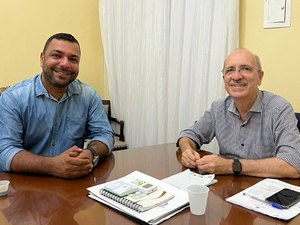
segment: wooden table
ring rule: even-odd
[[[161,179],[179,172],[185,169],[180,164],[177,159],[176,154],[177,149],[174,144],[165,144],[161,145],[118,151],[115,152],[105,160],[101,161],[97,168],[89,175],[85,177],[76,179],[63,179],[49,176],[31,175],[15,173],[0,173],[0,179],[8,179],[11,183],[7,197],[0,197],[0,224],[5,225],[9,224],[14,225],[20,224],[29,225],[44,225],[48,224],[59,225],[100,225],[104,224],[117,225],[137,224],[135,222],[122,215],[110,208],[87,197],[87,187],[122,177],[135,170],[137,170],[157,178]],[[289,221],[278,220],[246,209],[229,203],[224,200],[229,197],[261,180],[261,178],[244,176],[236,177],[229,175],[216,176],[218,182],[210,187],[208,202],[206,213],[202,216],[195,216],[191,214],[189,209],[187,209],[161,224],[178,225],[192,224],[203,225],[278,225],[284,224],[295,225],[300,225],[300,215]],[[296,185],[300,185],[300,179],[282,179],[285,181]]]

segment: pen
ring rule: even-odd
[[[285,209],[283,207],[275,203],[270,202],[272,207],[279,209]],[[267,200],[266,202],[268,202]]]
[[[255,200],[262,202],[267,203],[273,207],[273,208],[280,209],[284,209],[283,207],[275,203],[267,201],[265,199],[258,196],[252,195],[248,193],[244,192],[243,195],[246,196],[247,196]]]

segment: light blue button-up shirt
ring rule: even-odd
[[[56,156],[75,145],[82,148],[85,129],[87,130],[87,138],[93,140],[97,140],[105,144],[111,153],[113,146],[113,133],[105,112],[100,98],[96,91],[78,80],[73,81],[68,87],[68,89],[64,96],[58,101],[49,94],[44,87],[41,81],[41,75],[38,75],[33,78],[21,82],[6,90],[0,97],[0,171],[9,171],[12,160],[16,153],[24,149],[36,154],[51,157]]]

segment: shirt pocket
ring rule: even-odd
[[[78,139],[82,139],[84,135],[86,122],[86,118],[81,117],[83,116],[75,115],[68,115],[67,118],[66,127],[66,131],[68,135],[68,138],[74,141],[77,141]]]

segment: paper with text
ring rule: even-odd
[[[216,183],[217,181],[218,180],[214,179],[215,175],[214,174],[202,175],[194,172],[189,169],[187,169],[182,172],[174,175],[173,175],[162,180],[163,181],[179,188],[183,190],[187,191],[187,187],[191,185],[200,185],[207,186]]]
[[[244,207],[264,214],[273,217],[281,219],[288,220],[294,217],[300,213],[300,202],[288,209],[279,209],[275,208],[269,203],[265,201],[266,198],[279,191],[285,188],[289,188],[300,192],[300,187],[286,183],[276,179],[271,179],[267,178],[244,190],[244,191],[240,192],[233,196],[226,199],[226,201],[239,205]]]
[[[108,198],[98,193],[106,184],[101,184],[90,187],[87,190],[91,193],[87,196],[116,209],[132,217],[134,217],[142,221],[146,222],[150,224],[158,224],[174,215],[175,214],[181,211],[189,206],[188,194],[184,191],[169,184],[138,171],[135,171],[119,179],[125,182],[129,180],[136,179],[141,179],[157,186],[161,190],[165,190],[171,193],[175,196],[164,204],[158,206],[154,208],[148,210],[144,212],[138,212]]]

